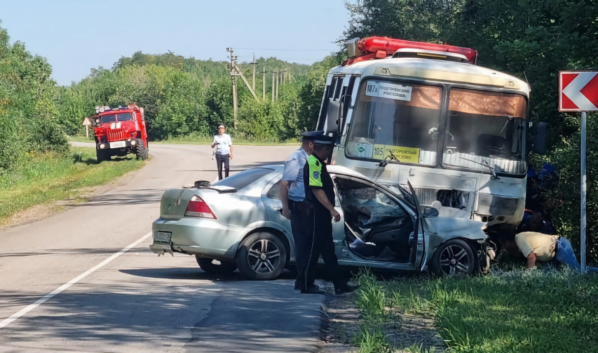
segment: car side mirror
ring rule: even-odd
[[[533,151],[539,154],[544,154],[546,149],[547,128],[548,124],[544,122],[540,122],[537,127],[536,129],[537,133],[535,139],[534,145],[533,147]]]
[[[425,207],[423,210],[422,214],[424,218],[431,218],[438,217],[439,215],[439,210],[433,207]]]

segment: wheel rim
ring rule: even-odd
[[[471,261],[470,257],[466,249],[459,245],[449,245],[441,252],[440,257],[440,267],[443,273],[450,275],[458,274],[467,273],[470,267]]]
[[[273,242],[266,239],[259,239],[249,247],[247,259],[251,269],[256,273],[271,274],[278,268],[281,260],[279,247]]]

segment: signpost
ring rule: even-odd
[[[84,120],[82,125],[86,127],[86,137],[89,138],[88,130],[89,126],[93,125],[92,124],[90,119],[86,117]]]
[[[581,258],[581,271],[585,274],[586,266],[586,196],[587,192],[586,177],[586,137],[587,115],[587,111],[598,111],[598,71],[561,71],[559,74],[559,111],[564,112],[581,112],[581,224],[580,228]]]

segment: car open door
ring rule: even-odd
[[[423,228],[423,220],[421,206],[414,189],[409,181],[407,181],[409,188],[408,194],[412,197],[413,203],[415,207],[416,212],[415,233],[415,239],[417,239],[416,253],[415,266],[421,272],[425,267],[427,258],[426,253],[426,249],[425,238]]]

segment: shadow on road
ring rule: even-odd
[[[147,190],[138,190],[140,189],[130,192],[115,194],[107,194],[89,197],[88,202],[80,204],[74,205],[76,207],[101,206],[124,205],[135,205],[144,204],[159,203],[164,192],[164,190],[157,190],[153,189]]]
[[[80,284],[76,289],[65,291],[39,307],[34,314],[25,316],[3,330],[0,340],[4,346],[25,347],[34,347],[42,342],[44,349],[69,349],[77,351],[79,347],[93,347],[98,344],[102,350],[119,351],[129,351],[133,348],[156,351],[168,350],[182,345],[190,352],[302,352],[314,350],[318,342],[320,323],[320,308],[325,296],[302,295],[293,290],[293,281],[284,279],[272,281],[245,281],[236,273],[229,276],[211,276],[197,268],[161,268],[121,270],[118,282],[103,285]],[[2,306],[13,306],[30,304],[40,297],[30,293],[4,293],[0,294]],[[127,275],[135,276],[127,280]]]

